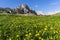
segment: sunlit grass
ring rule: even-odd
[[[7,14],[1,15],[0,13],[0,40],[60,40],[60,16],[24,16],[13,14]]]

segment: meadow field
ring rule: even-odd
[[[60,40],[60,16],[24,16],[13,14],[0,14],[0,40]]]

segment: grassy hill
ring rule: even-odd
[[[0,14],[0,40],[60,40],[60,16],[24,16],[13,14]]]

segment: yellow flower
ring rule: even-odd
[[[10,37],[9,40],[12,40]]]
[[[54,32],[55,34],[55,31]]]
[[[35,35],[36,37],[40,35],[40,33],[36,33]]]
[[[25,37],[24,40],[26,40]]]
[[[37,33],[38,33],[37,29],[36,32]]]
[[[47,30],[47,28],[44,28],[44,30]]]
[[[25,37],[26,35],[26,37],[30,35],[26,34]]]
[[[40,40],[45,40],[43,38]]]
[[[57,29],[55,32],[58,33]]]
[[[46,29],[48,26],[45,26]]]
[[[25,32],[28,33],[28,31]]]
[[[32,35],[30,32],[29,35]]]
[[[19,37],[19,35],[16,35],[16,37]]]
[[[59,32],[60,34],[60,29]]]
[[[7,35],[7,37],[8,37],[8,36]]]
[[[45,26],[44,30],[47,30],[48,28],[48,26]]]
[[[38,38],[41,39],[41,37]]]
[[[53,39],[51,36],[50,39]]]

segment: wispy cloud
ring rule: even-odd
[[[44,11],[37,11],[37,15],[46,15],[42,12]]]
[[[60,1],[58,0],[54,0],[50,2],[50,5],[56,5],[60,4]]]
[[[54,12],[47,12],[49,13],[45,15],[52,15],[58,13],[60,13],[60,11],[56,11]]]
[[[57,2],[52,2],[54,3],[50,3],[50,5],[57,5],[59,3]]]

